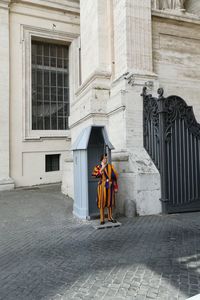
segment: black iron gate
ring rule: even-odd
[[[143,89],[144,109],[143,117],[144,123],[144,146],[147,151],[154,162],[160,173],[161,177],[161,200],[164,213],[168,213],[190,211],[200,210],[200,127],[195,118],[192,107],[187,105],[183,99],[177,96],[163,97],[163,89],[158,89],[158,99],[147,94],[146,88]]]

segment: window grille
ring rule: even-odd
[[[36,41],[32,41],[32,130],[64,130],[68,129],[69,105],[69,73],[68,50],[68,45],[60,45]]]
[[[54,154],[52,155],[46,155],[45,158],[46,156],[45,163],[45,171],[48,172],[52,171],[56,171],[60,170],[60,154]]]

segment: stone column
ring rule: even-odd
[[[103,72],[110,72],[109,59],[110,61],[109,40],[109,18],[107,8],[107,0],[80,0],[80,14],[81,36],[81,51],[82,73],[82,82],[85,82],[94,72],[98,73]]]
[[[121,75],[122,72],[126,72],[129,70],[136,74],[140,73],[147,74],[152,72],[152,41],[151,18],[151,0],[129,0],[123,1],[117,0],[113,0],[114,14],[114,29],[115,35],[114,39],[115,47],[115,56],[116,74],[116,78]]]
[[[114,16],[114,21],[113,25],[114,29],[115,75],[115,79],[111,91],[111,97],[108,104],[108,112],[112,112],[112,109],[126,106],[126,114],[125,118],[126,126],[126,140],[122,139],[119,140],[116,134],[116,142],[119,146],[121,140],[121,148],[128,147],[143,147],[143,143],[142,128],[143,128],[142,119],[143,106],[142,99],[140,95],[140,90],[142,90],[142,86],[147,83],[156,86],[157,75],[153,73],[152,52],[152,40],[151,7],[151,0],[113,0]],[[121,116],[120,118],[124,120],[124,112],[121,111]],[[115,126],[111,126],[111,131],[114,131]],[[110,121],[115,120],[114,119],[111,114]]]
[[[81,58],[81,85],[75,93],[75,101],[71,103],[70,110],[70,117],[69,122],[72,145],[80,133],[83,129],[91,125],[107,125],[107,117],[106,113],[107,107],[107,99],[109,98],[111,70],[110,57],[109,26],[110,18],[109,20],[108,3],[111,0],[80,0],[80,28],[81,34],[80,38]],[[63,183],[63,191],[68,194],[70,182],[67,170],[71,170],[70,160],[65,162],[64,173],[65,183]]]
[[[120,175],[120,187],[118,197],[121,199],[120,204],[120,212],[123,212],[124,208],[128,210],[136,204],[137,213],[141,215],[146,214],[159,213],[161,209],[160,199],[160,177],[158,172],[145,150],[143,146],[143,100],[141,96],[142,87],[146,84],[156,90],[157,84],[157,76],[153,73],[152,50],[151,0],[113,0],[114,27],[115,79],[112,84],[111,93],[107,108],[109,119],[109,130],[110,138],[117,151],[113,154],[113,158],[116,162]]]
[[[106,121],[106,101],[109,96],[110,80],[111,75],[110,48],[109,22],[110,22],[108,14],[108,0],[80,0],[80,16],[81,36],[80,40],[81,52],[81,75],[82,83],[76,93],[76,100],[71,106],[70,124],[72,141],[74,141],[84,127],[94,124],[99,125],[105,125]]]
[[[0,85],[0,190],[10,189],[14,188],[14,183],[10,176],[10,161],[9,163],[10,158],[9,139],[9,122],[10,124],[9,115],[9,103],[10,99],[9,88],[10,88],[9,83],[9,6],[10,0],[2,0],[0,3],[0,53],[1,76]]]

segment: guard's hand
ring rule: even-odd
[[[107,164],[102,163],[102,166],[101,171],[103,171],[107,165]]]

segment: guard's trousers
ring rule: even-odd
[[[104,222],[105,217],[104,214],[104,208],[100,208],[100,222]],[[108,208],[108,220],[112,219],[112,207],[108,207],[107,210]]]

